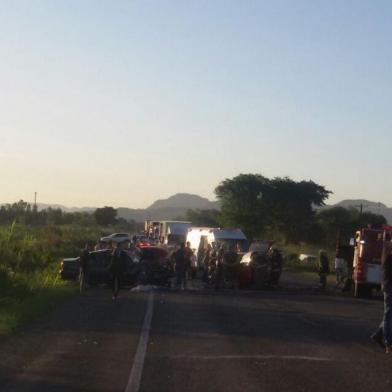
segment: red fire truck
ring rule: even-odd
[[[367,298],[371,297],[373,289],[380,289],[382,279],[381,260],[383,253],[384,243],[391,240],[392,232],[392,226],[385,225],[380,229],[364,228],[356,232],[354,243],[353,275],[354,283],[354,293],[355,297],[363,298]]]

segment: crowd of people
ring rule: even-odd
[[[196,276],[200,277],[206,287],[212,287],[218,290],[223,287],[224,283],[229,287],[234,288],[238,288],[238,276],[240,264],[240,259],[238,251],[235,246],[228,246],[222,245],[218,246],[209,244],[206,249],[200,250],[197,257],[189,242],[187,242],[168,250],[168,257],[169,265],[174,277],[173,286],[183,291],[187,286],[187,282],[196,278]],[[80,274],[79,278],[81,294],[85,291],[86,284],[90,271],[90,253],[94,251],[106,251],[111,254],[108,270],[111,279],[112,295],[113,299],[117,299],[121,279],[121,275],[126,262],[125,257],[137,263],[140,261],[141,253],[140,243],[128,240],[120,242],[114,241],[99,241],[95,244],[90,242],[86,244],[80,255]]]
[[[181,243],[179,248],[172,253],[172,258],[174,265],[176,287],[183,290],[186,286],[187,280],[194,279],[199,270],[202,280],[206,286],[213,286],[216,290],[222,288],[224,282],[228,284],[230,288],[238,288],[238,278],[240,263],[239,255],[234,246],[215,246],[208,244],[206,249],[201,250],[197,258],[192,249],[189,242],[185,243]]]
[[[342,246],[337,248],[334,262],[335,282],[335,288],[340,289],[344,292],[352,290],[353,281],[352,277],[353,271],[352,259],[353,259],[352,251],[352,247],[346,247]],[[327,278],[331,271],[330,262],[326,250],[320,250],[318,259],[317,270],[319,277],[319,290],[326,290],[327,286]]]

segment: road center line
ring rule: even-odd
[[[181,355],[176,356],[172,356],[169,358],[176,359],[211,360],[274,360],[300,360],[305,361],[328,362],[333,360],[331,358],[321,357],[304,356],[290,355],[191,355],[187,356]]]
[[[148,299],[147,307],[141,331],[136,353],[134,359],[133,364],[127,386],[126,387],[125,392],[139,392],[140,386],[144,364],[149,338],[150,331],[153,312],[154,298],[154,292],[150,291]]]

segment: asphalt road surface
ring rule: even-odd
[[[333,295],[322,295],[300,290],[280,290],[256,292],[216,292],[207,290],[178,292],[160,290],[141,292],[122,291],[118,300],[112,302],[109,290],[101,288],[88,291],[86,296],[73,298],[55,312],[25,328],[6,340],[0,341],[0,392],[37,391],[133,392],[140,391],[318,391],[392,391],[392,359],[369,340],[369,335],[378,323],[382,312],[382,302],[375,300],[361,300]]]

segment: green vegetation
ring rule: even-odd
[[[179,220],[185,220],[191,222],[194,226],[207,227],[215,227],[219,226],[219,220],[220,212],[217,210],[188,210],[185,217],[179,217]]]
[[[70,257],[78,255],[83,244],[87,241],[95,240],[102,234],[99,229],[51,226],[45,227],[31,227],[14,223],[7,226],[0,226],[0,334],[8,333],[24,322],[50,309],[75,291],[73,286],[61,281],[58,276],[59,264],[62,257]]]
[[[26,321],[43,313],[58,305],[63,300],[75,292],[74,286],[60,280],[58,274],[61,258],[77,256],[87,241],[95,241],[103,235],[118,231],[134,232],[137,226],[135,222],[117,218],[117,211],[111,207],[98,208],[94,213],[82,212],[65,213],[60,209],[48,208],[39,212],[36,207],[21,200],[16,203],[0,206],[0,334],[8,333]]]
[[[16,203],[7,204],[0,206],[0,225],[9,225],[14,222],[28,226],[59,226],[72,225],[78,227],[87,228],[106,227],[111,226],[112,229],[123,231],[133,231],[137,229],[137,223],[131,220],[129,222],[122,218],[117,218],[117,210],[111,207],[98,208],[93,213],[85,212],[65,212],[58,208],[47,208],[39,211],[35,206],[21,200]]]
[[[11,332],[21,325],[51,310],[53,310],[71,295],[75,294],[77,292],[75,286],[63,281],[58,280],[55,282],[48,282],[40,288],[31,288],[30,296],[23,298],[3,298],[0,302],[0,336]]]
[[[287,177],[270,179],[258,174],[241,174],[233,178],[224,181],[214,190],[222,205],[220,213],[213,218],[223,226],[241,227],[250,239],[263,239],[272,238],[286,245],[304,243],[307,247],[334,249],[339,235],[342,243],[347,243],[354,234],[356,229],[370,225],[379,226],[387,222],[383,216],[371,213],[362,213],[354,208],[350,209],[340,208],[320,209],[331,192],[324,187],[311,181],[294,181]],[[199,218],[205,218],[204,212],[199,212]]]
[[[279,178],[269,179],[258,174],[241,174],[231,179],[225,179],[214,191],[222,204],[221,213],[222,223],[226,226],[240,225],[251,238],[258,238],[262,232],[277,231],[284,235],[287,243],[300,241],[305,232],[309,231],[313,223],[315,206],[323,206],[326,199],[331,192],[327,190],[322,186],[310,181],[296,182],[288,178]]]
[[[283,251],[284,255],[284,269],[295,272],[300,272],[317,273],[318,259],[320,248],[315,245],[299,244],[290,244],[278,243],[277,247]],[[326,251],[330,262],[330,271],[332,272],[334,269],[335,249],[334,246],[329,248],[323,248],[324,251]],[[307,254],[316,256],[318,258],[313,262],[299,262],[299,254]]]
[[[83,212],[66,213],[59,209],[48,208],[41,211],[22,200],[16,203],[0,206],[0,334],[9,332],[25,321],[53,307],[75,291],[73,286],[62,282],[58,276],[60,258],[76,256],[87,241],[96,241],[101,235],[121,231],[136,232],[141,224],[117,217],[117,210],[111,207],[98,208],[93,213]],[[342,243],[348,243],[356,229],[370,224],[379,226],[387,222],[383,216],[370,213],[362,213],[354,209],[337,208],[325,209],[320,208],[331,192],[324,187],[311,181],[294,181],[286,177],[269,179],[259,174],[241,174],[233,178],[224,180],[214,191],[221,203],[221,210],[189,210],[184,218],[199,226],[239,227],[246,233],[249,239],[274,239],[278,247],[285,252],[285,269],[296,272],[316,273],[315,263],[306,264],[298,262],[298,257],[301,253],[318,255],[320,247],[327,251],[332,268],[334,259],[336,242],[338,235]]]

